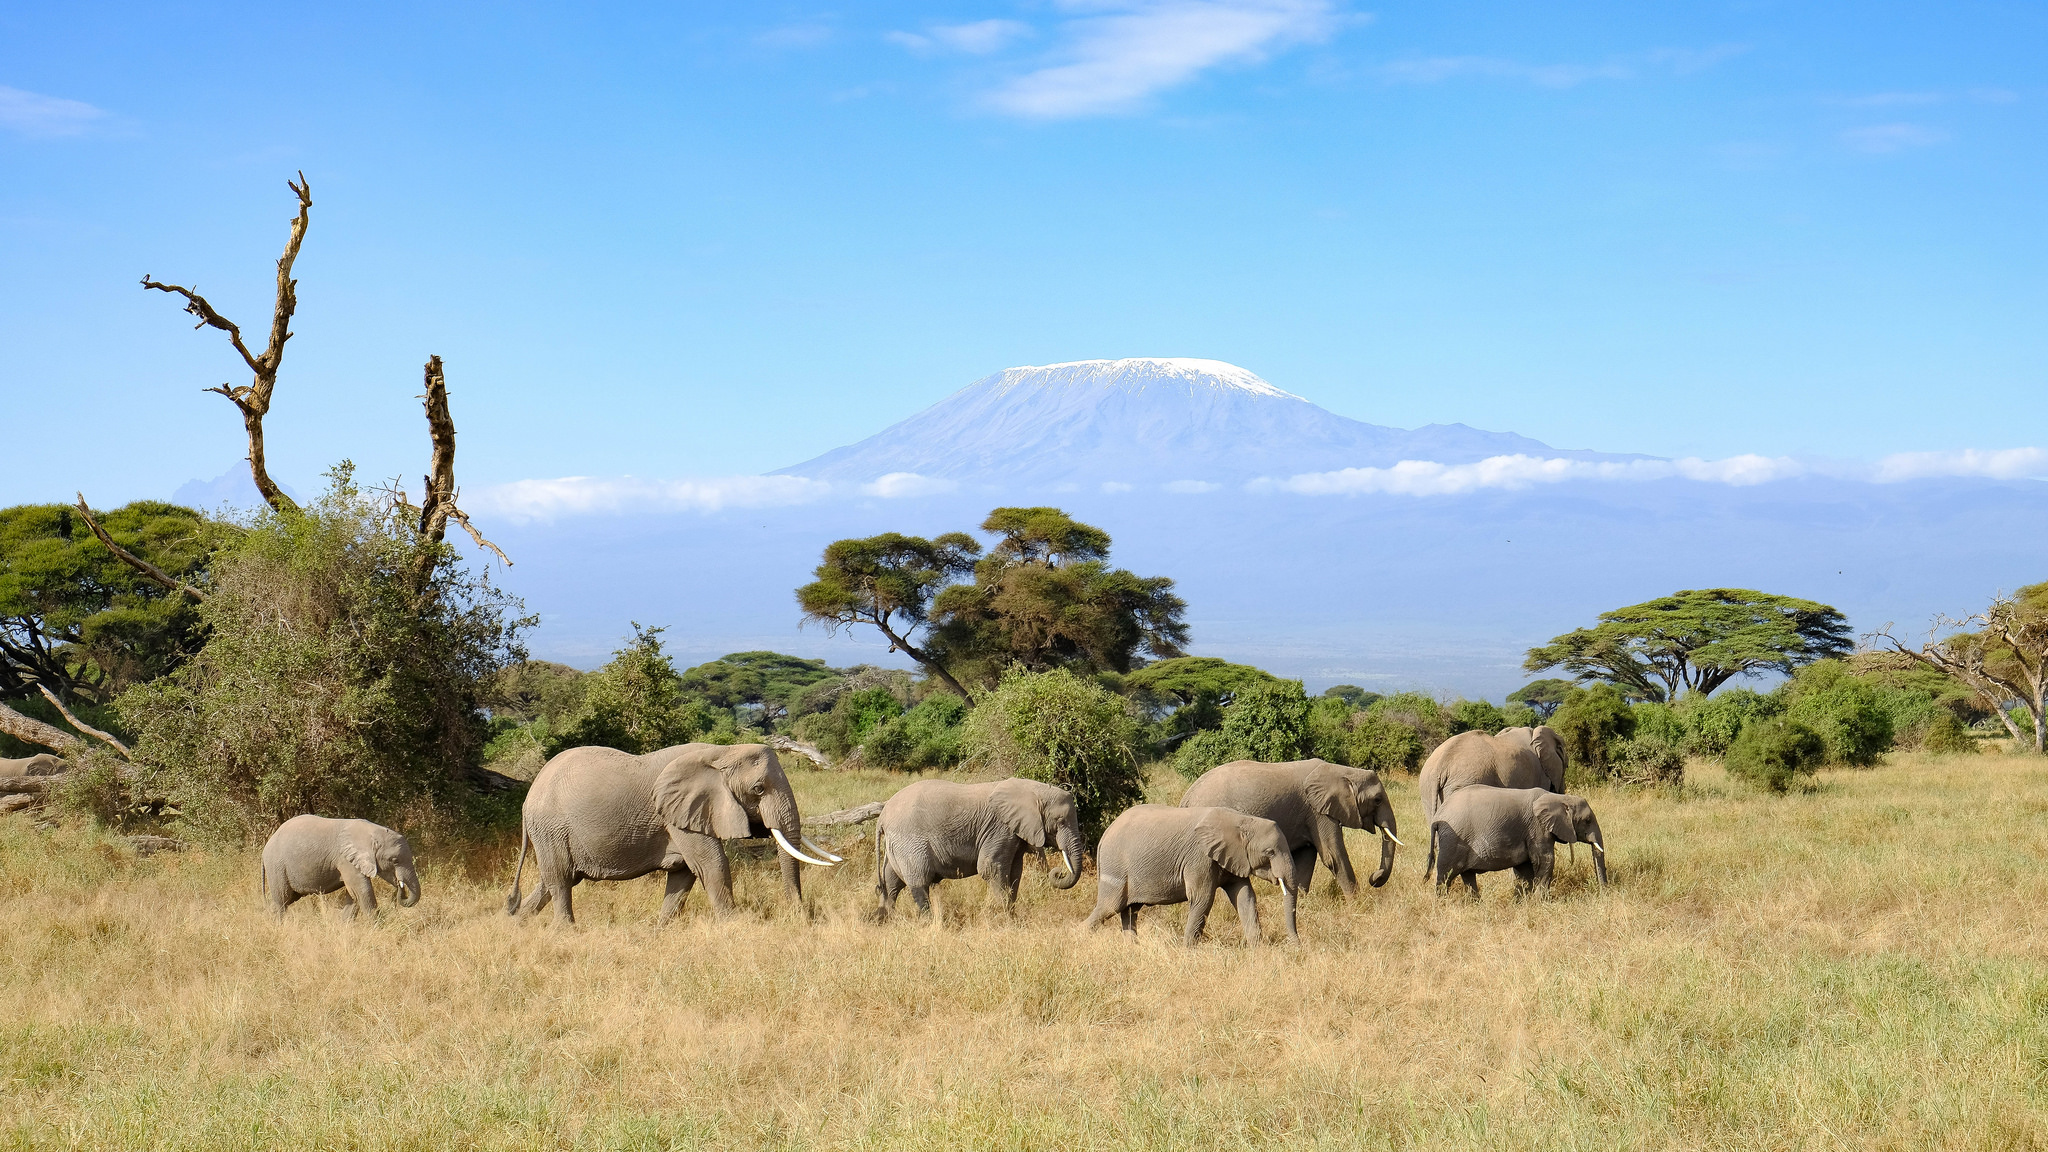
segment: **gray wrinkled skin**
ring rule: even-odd
[[[530,915],[554,903],[556,924],[574,924],[572,887],[581,880],[623,880],[665,870],[668,879],[659,918],[665,923],[679,912],[691,888],[702,878],[715,913],[723,915],[733,908],[731,872],[723,840],[768,836],[771,829],[780,829],[792,843],[801,843],[801,817],[792,789],[772,749],[760,744],[725,746],[699,743],[676,746],[639,756],[608,748],[586,747],[564,750],[548,762],[535,777],[523,806],[521,853],[506,908],[507,914]],[[801,883],[794,859],[780,856],[785,889],[791,898],[801,902]],[[519,879],[529,847],[536,861],[537,884],[522,905]],[[665,790],[673,809],[664,812],[658,792]]]
[[[346,888],[350,901],[343,915],[354,918],[358,911],[374,914],[378,906],[371,879],[381,879],[398,890],[400,907],[411,907],[420,899],[420,887],[409,842],[399,832],[368,821],[301,815],[284,822],[267,841],[262,854],[262,889],[271,913],[281,919],[288,907],[303,896],[322,895]]]
[[[1357,897],[1358,882],[1343,839],[1342,828],[1379,829],[1398,834],[1393,809],[1376,772],[1312,759],[1288,762],[1233,761],[1211,769],[1191,785],[1181,802],[1182,807],[1222,807],[1272,820],[1277,824],[1293,852],[1294,869],[1284,907],[1289,934],[1293,936],[1298,895],[1311,883],[1318,860],[1330,870],[1346,897]],[[1393,839],[1382,836],[1380,865],[1368,882],[1374,887],[1383,886],[1389,877],[1396,848]]]
[[[1052,887],[1065,890],[1076,883],[1085,847],[1073,795],[1062,788],[1036,781],[1015,778],[990,783],[962,784],[938,780],[921,780],[900,790],[886,802],[879,818],[877,883],[881,917],[886,918],[906,887],[921,915],[930,915],[929,889],[941,881],[980,875],[991,894],[1001,893],[1008,908],[1017,900],[1024,854],[1054,848],[1063,853],[1066,873],[1051,878]]]
[[[1537,728],[1510,728],[1496,736],[1474,731],[1454,735],[1430,754],[1419,776],[1418,785],[1425,821],[1434,819],[1437,809],[1449,796],[1464,787],[1479,785],[1510,788],[1540,787],[1553,792],[1563,792],[1565,767],[1562,742],[1555,731],[1546,726]]]
[[[1538,887],[1548,892],[1554,872],[1555,845],[1584,842],[1594,847],[1593,862],[1600,885],[1607,882],[1604,836],[1586,799],[1539,788],[1509,789],[1480,785],[1462,789],[1446,800],[1431,826],[1431,857],[1439,892],[1454,880],[1462,880],[1471,895],[1478,896],[1477,873],[1514,869],[1518,896]]]
[[[1097,903],[1083,926],[1089,928],[1117,915],[1124,931],[1135,934],[1137,911],[1148,906],[1190,903],[1184,942],[1193,946],[1200,938],[1217,889],[1222,888],[1236,907],[1247,944],[1260,944],[1256,898],[1249,880],[1254,877],[1278,884],[1290,883],[1295,861],[1285,838],[1273,821],[1218,807],[1187,808],[1140,804],[1122,813],[1105,831],[1096,852],[1099,875]]]

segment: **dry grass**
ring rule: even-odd
[[[741,915],[712,923],[698,896],[681,922],[657,932],[658,879],[581,888],[579,929],[513,923],[500,913],[509,850],[463,867],[426,859],[424,903],[357,928],[305,903],[280,927],[261,915],[253,854],[137,859],[86,830],[38,834],[20,817],[0,818],[0,1145],[28,1148],[1205,1148],[1218,1146],[1576,1148],[2011,1148],[2048,1146],[2048,870],[2048,765],[1993,755],[1942,760],[1903,756],[1876,770],[1827,774],[1809,794],[1767,798],[1699,766],[1684,799],[1618,792],[1593,797],[1612,842],[1614,888],[1597,894],[1583,853],[1548,902],[1516,903],[1496,876],[1479,903],[1433,900],[1411,849],[1389,885],[1348,906],[1319,885],[1302,910],[1306,946],[1246,950],[1222,906],[1202,947],[1181,949],[1172,910],[1149,911],[1141,940],[1077,933],[1093,884],[1057,894],[1033,871],[1014,921],[983,908],[978,880],[946,885],[941,926],[868,923],[872,858],[858,850],[837,874],[810,873],[810,921],[780,904],[766,860],[743,868]],[[811,810],[844,806],[894,786],[882,776],[799,779]],[[1400,788],[1402,819],[1416,820],[1412,787]]]

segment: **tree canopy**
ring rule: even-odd
[[[1110,535],[1053,507],[995,508],[980,527],[998,539],[984,556],[981,544],[963,532],[928,539],[893,533],[829,544],[811,582],[796,591],[806,619],[835,627],[867,623],[964,698],[969,696],[965,683],[992,686],[1013,666],[1031,671],[1128,672],[1144,660],[1178,657],[1186,641],[1185,606],[1167,577],[1143,577],[1108,564]]]
[[[1535,711],[1539,718],[1547,720],[1565,700],[1574,687],[1570,681],[1557,678],[1547,678],[1533,681],[1505,697],[1507,703],[1524,705]]]
[[[1674,700],[1687,691],[1708,695],[1732,678],[1774,671],[1785,674],[1813,661],[1848,653],[1852,638],[1846,618],[1836,609],[1818,602],[1742,589],[1719,588],[1685,591],[1601,614],[1599,624],[1556,637],[1547,645],[1529,649],[1523,668],[1531,673],[1561,667],[1579,679],[1611,682],[1633,698],[1654,701]]]
[[[202,636],[200,615],[187,596],[167,590],[118,559],[87,528],[72,508],[62,505],[26,505],[0,510],[0,699],[34,698],[42,685],[63,698],[106,703],[126,687],[164,674],[198,649]],[[199,580],[220,533],[193,509],[152,501],[139,501],[101,515],[101,526],[122,546],[149,555],[175,579]]]
[[[1894,661],[1909,660],[1938,671],[1971,689],[1985,706],[2000,718],[2016,745],[2031,743],[2036,753],[2048,750],[2048,581],[2019,588],[2013,593],[1993,596],[1992,603],[1983,611],[1961,619],[1936,616],[1929,640],[1917,648],[1907,647],[1884,629],[1872,638],[1890,645],[1881,651]],[[2006,705],[2016,701],[2032,720],[2032,732],[2022,733]],[[1957,631],[1939,641],[1931,637],[1944,629],[1974,629]]]
[[[820,660],[802,658],[769,651],[751,651],[730,654],[684,671],[680,687],[727,711],[749,708],[758,709],[764,728],[786,714],[792,702],[807,687],[831,679],[840,674]]]

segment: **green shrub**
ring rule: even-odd
[[[141,792],[169,799],[191,835],[227,841],[262,835],[284,818],[309,811],[390,821],[444,804],[452,813],[475,800],[464,779],[481,763],[488,682],[519,658],[520,603],[456,564],[452,550],[417,535],[417,516],[356,488],[347,465],[333,469],[325,494],[295,512],[258,514],[213,557],[213,585],[199,611],[209,630],[203,649],[171,674],[130,689],[117,705],[142,769]]]
[[[1283,762],[1304,758],[1309,740],[1309,703],[1301,681],[1274,681],[1246,685],[1237,692],[1234,702],[1225,710],[1222,732],[1245,750],[1246,758],[1266,762]]]
[[[1173,757],[1173,765],[1177,773],[1192,781],[1219,764],[1252,757],[1233,737],[1219,730],[1199,731],[1182,742]]]
[[[1682,709],[1658,702],[1641,702],[1629,706],[1635,722],[1632,739],[1648,741],[1682,751],[1689,743],[1692,733],[1689,709]]]
[[[1509,726],[1501,709],[1487,701],[1460,699],[1448,709],[1449,729],[1451,734],[1468,730],[1494,734]]]
[[[1402,725],[1412,733],[1420,747],[1417,764],[1451,735],[1450,719],[1440,704],[1429,696],[1415,692],[1405,692],[1382,698],[1372,703],[1366,711],[1367,716]]]
[[[1536,709],[1526,704],[1512,704],[1502,710],[1502,728],[1529,727],[1536,727],[1544,722]]]
[[[892,717],[877,725],[861,746],[864,761],[872,766],[908,771],[925,771],[950,768],[959,761],[961,754],[961,726],[967,713],[966,705],[958,696],[950,692],[930,697],[899,716]]]
[[[1570,692],[1553,715],[1549,725],[1561,735],[1570,767],[1582,769],[1594,779],[1605,779],[1609,772],[1614,746],[1634,734],[1636,719],[1620,688],[1604,683]]]
[[[1304,755],[1348,765],[1352,718],[1356,713],[1350,703],[1343,698],[1326,694],[1311,701],[1308,716],[1308,733]]]
[[[1821,736],[1793,718],[1777,718],[1746,724],[1727,752],[1725,763],[1729,774],[1774,792],[1784,792],[1797,777],[1812,774],[1826,758],[1827,748]]]
[[[1978,748],[1966,725],[1948,709],[1937,707],[1933,717],[1922,734],[1920,746],[1925,751],[1944,754],[1975,753]]]
[[[1369,709],[1354,720],[1347,749],[1346,764],[1385,773],[1397,770],[1415,771],[1419,769],[1426,754],[1423,739],[1416,729],[1396,719]]]
[[[547,751],[550,757],[567,748],[590,746],[610,747],[638,755],[703,738],[718,723],[717,709],[683,691],[681,677],[664,651],[660,637],[665,628],[643,626],[634,621],[632,641],[614,653],[612,661],[583,679],[581,705],[548,736]]]
[[[1787,703],[1786,715],[1816,733],[1825,744],[1827,762],[1857,766],[1869,766],[1893,746],[1894,728],[1884,689],[1855,675],[1842,662],[1827,659],[1801,669],[1782,687]]]
[[[1686,697],[1678,706],[1688,721],[1689,735],[1688,750],[1697,755],[1718,758],[1724,756],[1746,724],[1776,716],[1782,712],[1783,701],[1775,695],[1764,695],[1745,688],[1728,688],[1709,698]]]
[[[1616,741],[1610,748],[1609,778],[1620,783],[1677,785],[1683,783],[1685,760],[1682,745],[1656,733],[1646,734],[1639,730],[1636,736]]]
[[[1140,728],[1132,705],[1093,682],[1059,668],[1038,674],[1015,669],[978,700],[962,727],[962,746],[968,757],[1000,772],[1055,784],[1072,790],[1085,833],[1092,842],[1114,816],[1143,798],[1144,781],[1135,752]]]

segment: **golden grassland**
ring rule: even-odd
[[[654,928],[660,879],[581,886],[575,930],[503,915],[512,845],[423,863],[424,902],[358,926],[307,900],[279,926],[262,914],[253,851],[135,858],[122,844],[83,827],[40,833],[22,816],[0,822],[0,1147],[490,1149],[1449,1147],[1502,1148],[2031,1148],[2048,1142],[2048,764],[2025,756],[1900,756],[1873,770],[1824,773],[1812,791],[1772,798],[1696,763],[1684,793],[1593,792],[1611,847],[1613,887],[1597,892],[1582,851],[1548,900],[1512,900],[1508,873],[1482,879],[1483,900],[1434,899],[1411,847],[1388,886],[1346,903],[1322,879],[1302,905],[1303,946],[1244,947],[1229,907],[1219,904],[1200,948],[1181,948],[1176,910],[1147,911],[1139,940],[1076,930],[1093,899],[1092,877],[1061,894],[1032,865],[1014,918],[986,906],[978,879],[943,885],[938,923],[871,923],[872,845],[838,836],[846,867],[807,873],[808,915],[784,903],[765,855],[741,865],[741,913],[713,922],[699,893],[675,925]],[[801,772],[797,785],[810,812],[886,795],[900,777]],[[1420,833],[1412,782],[1394,781],[1403,828]],[[1275,893],[1261,885],[1269,940],[1278,938]]]

